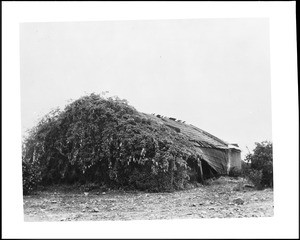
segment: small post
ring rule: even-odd
[[[202,164],[201,159],[198,158],[199,165],[198,163],[199,166],[200,174],[201,183],[203,184],[204,182],[203,172],[202,168]]]

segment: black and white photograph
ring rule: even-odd
[[[273,221],[276,212],[275,189],[281,180],[274,177],[276,171],[273,146],[274,136],[274,105],[272,98],[273,77],[272,70],[272,24],[269,17],[199,17],[188,18],[125,19],[24,21],[18,23],[19,60],[20,148],[19,159],[9,159],[18,162],[21,182],[22,221],[29,224],[52,222],[58,224],[65,222],[104,223],[161,222],[184,221],[225,221],[230,220]],[[276,161],[284,161],[288,167],[291,158]]]
[[[21,95],[22,127],[24,131],[22,154],[23,188],[25,221],[129,220],[141,219],[256,217],[273,216],[273,175],[269,37],[268,19],[215,19],[123,21],[53,23],[25,23],[20,25]]]

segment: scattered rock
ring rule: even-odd
[[[236,198],[238,199],[234,199],[233,202],[236,204],[240,205],[244,204],[244,200],[240,198]]]
[[[84,195],[87,196],[90,194],[88,192],[84,192]]]
[[[190,206],[195,207],[196,207],[196,204],[193,204]]]
[[[207,208],[210,210],[214,210],[216,208],[212,207]]]
[[[55,200],[51,201],[51,203],[58,203],[56,202],[58,201]]]
[[[232,188],[234,189],[231,190],[236,191],[240,191],[244,188],[240,185],[238,185]]]
[[[92,212],[99,212],[99,209],[98,208],[94,208],[93,207]]]
[[[205,204],[201,202],[200,204],[199,202],[199,205],[203,205]]]
[[[105,193],[107,192],[102,192],[103,195],[107,194]]]

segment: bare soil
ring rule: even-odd
[[[150,193],[134,191],[119,191],[112,190],[105,192],[95,190],[88,192],[79,189],[75,190],[68,190],[56,188],[37,192],[33,195],[28,196],[24,196],[24,221],[85,221],[118,220],[143,220],[203,218],[233,218],[256,217],[269,217],[273,216],[273,189],[267,189],[260,191],[250,187],[245,187],[246,181],[241,178],[222,177],[218,179],[210,181],[208,185],[200,186],[196,188],[168,193]]]

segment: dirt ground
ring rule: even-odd
[[[202,218],[233,218],[256,217],[269,217],[273,216],[273,190],[269,189],[258,191],[250,187],[245,187],[246,181],[241,178],[221,177],[221,178],[211,181],[209,185],[201,186],[188,190],[178,191],[171,193],[154,193],[117,191],[113,190],[104,192],[95,190],[88,192],[79,189],[77,190],[67,191],[60,189],[49,189],[44,191],[40,191],[30,196],[24,196],[24,221],[85,221],[118,220],[144,220]]]

